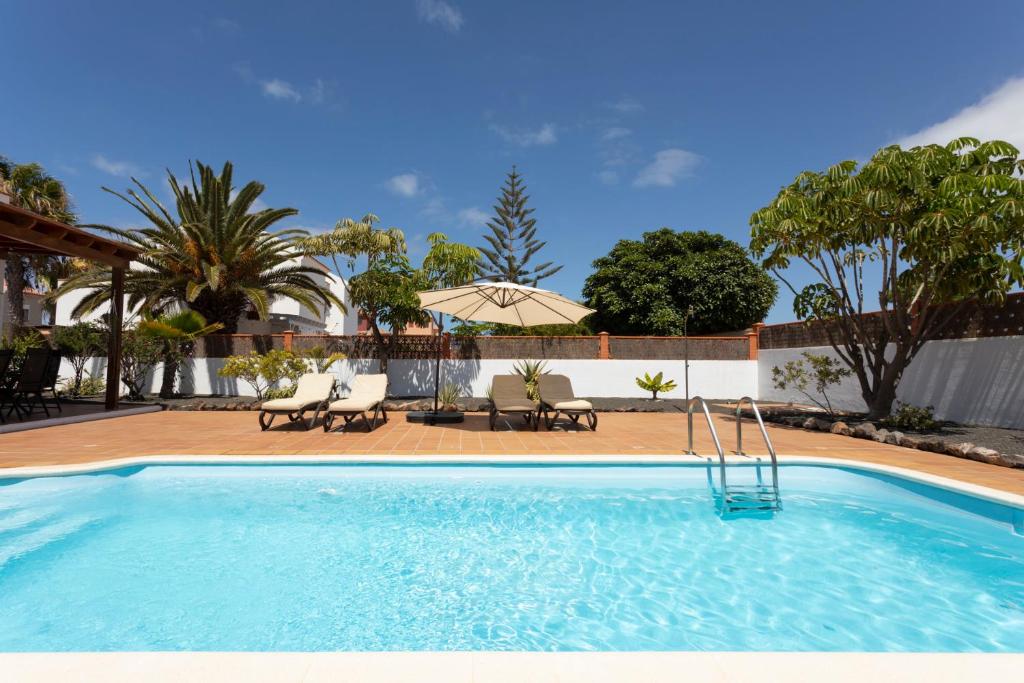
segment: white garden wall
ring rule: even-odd
[[[898,400],[917,406],[934,406],[937,417],[962,423],[1019,428],[1024,428],[1024,336],[1005,336],[932,341],[926,343],[904,374],[897,391]],[[793,391],[780,392],[772,386],[771,368],[801,357],[804,351],[837,357],[831,347],[805,347],[781,349],[760,349],[758,371],[759,396],[764,400],[807,402],[806,398]],[[865,409],[857,379],[852,375],[828,393],[836,408],[860,411]]]
[[[612,360],[571,360],[549,359],[546,367],[551,373],[565,374],[571,377],[576,395],[590,397],[647,397],[651,395],[636,386],[635,378],[647,372],[653,375],[660,371],[679,385],[677,389],[663,396],[670,398],[684,398],[684,361]],[[757,396],[758,382],[758,361],[690,361],[690,394],[718,399]],[[513,374],[514,359],[442,360],[442,385],[451,382],[461,387],[464,395],[484,397],[494,374]],[[217,358],[196,358],[186,367],[179,381],[179,390],[187,393],[253,395],[248,384],[220,377],[217,373],[225,361]],[[390,394],[396,396],[425,396],[433,393],[434,361],[396,359],[389,363]],[[347,387],[355,373],[376,372],[377,361],[344,360],[331,367],[342,386]],[[105,376],[105,358],[90,361],[87,370],[94,376]],[[161,369],[159,365],[151,375],[148,392],[159,390]],[[70,377],[73,369],[65,359],[61,372],[62,377]]]

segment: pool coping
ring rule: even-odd
[[[491,465],[495,464],[588,465],[616,464],[705,466],[710,462],[717,465],[717,460],[708,456],[615,454],[609,455],[550,455],[542,454],[469,456],[461,454],[419,456],[352,454],[321,455],[212,455],[167,454],[136,456],[71,464],[0,468],[0,480],[96,473],[128,467],[168,465],[356,465],[360,464],[433,465]],[[834,457],[781,454],[777,456],[779,465],[811,465],[859,470],[889,475],[1017,508],[1024,509],[1024,496],[947,477],[891,465]],[[726,455],[726,463],[732,465],[766,464],[768,456],[748,456]]]
[[[861,683],[865,680],[938,683],[971,680],[1015,680],[1024,664],[1024,654],[757,652],[345,652],[316,653],[282,652],[116,652],[108,653],[26,653],[0,654],[0,666],[13,681],[101,681],[108,683],[147,681],[226,681],[304,683],[319,681],[356,681],[368,683],[404,681],[457,683],[475,681],[547,681],[600,683],[606,681],[644,680],[649,682],[712,681],[728,683],[755,680],[767,682],[822,681]]]

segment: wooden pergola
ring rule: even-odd
[[[76,227],[70,226],[7,203],[0,203],[0,260],[11,254],[65,256],[81,258],[111,266],[112,272],[112,293],[110,311],[110,333],[108,341],[105,406],[107,410],[116,409],[119,403],[123,308],[124,304],[124,276],[130,262],[140,255],[139,250],[120,242],[103,238]]]

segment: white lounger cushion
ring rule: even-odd
[[[264,402],[261,406],[261,410],[276,412],[294,412],[314,408],[319,404],[329,400],[335,385],[335,376],[330,374],[306,373],[299,378],[294,397],[288,398],[276,399]]]
[[[557,411],[588,411],[593,409],[591,402],[580,399],[574,399],[576,400],[559,401],[553,404],[553,408]]]
[[[373,374],[371,375],[358,375],[354,378],[349,396],[331,403],[328,410],[333,413],[360,412],[372,409],[385,399],[388,383],[387,374]]]

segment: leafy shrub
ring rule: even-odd
[[[106,332],[98,325],[87,322],[79,322],[69,326],[55,328],[52,334],[53,342],[72,366],[74,372],[69,391],[72,396],[87,395],[82,389],[84,369],[89,360],[103,353],[106,340]]]
[[[73,398],[95,396],[104,393],[105,389],[105,380],[101,377],[86,373],[76,383],[75,378],[68,378],[63,380],[60,393],[68,395]]]
[[[297,385],[294,383],[281,387],[271,387],[265,390],[263,398],[267,400],[289,398],[294,397]]]
[[[909,431],[932,431],[941,428],[941,422],[935,419],[933,406],[917,407],[898,401],[898,409],[893,413],[881,421],[883,426],[889,429],[893,429]]]
[[[247,355],[238,355],[227,358],[224,366],[218,372],[219,376],[239,379],[250,385],[256,393],[256,398],[262,400],[266,398],[268,390],[282,380],[287,379],[294,383],[300,376],[308,371],[306,361],[290,352],[281,350],[271,350],[264,354],[260,354],[254,351]]]
[[[537,383],[540,375],[549,373],[546,361],[537,361],[521,360],[515,364],[513,368],[516,373],[522,376],[527,386],[527,392],[530,399],[535,400],[539,400],[539,393],[537,387]]]
[[[839,384],[843,378],[850,376],[852,372],[837,360],[829,356],[813,354],[804,351],[802,360],[792,360],[787,362],[783,368],[776,366],[772,368],[773,386],[782,392],[790,387],[805,396],[810,401],[824,410],[831,416],[835,414],[827,394],[828,387]],[[824,403],[807,389],[813,381],[815,391],[820,395]]]
[[[674,380],[669,379],[665,380],[662,372],[658,372],[653,378],[646,372],[643,378],[639,377],[635,378],[637,384],[641,389],[652,392],[652,398],[657,400],[659,392],[664,393],[675,389],[677,385]]]
[[[135,329],[127,329],[123,332],[122,344],[121,381],[128,387],[127,400],[141,400],[145,397],[143,391],[149,371],[164,358],[164,344],[161,339],[140,333]]]

